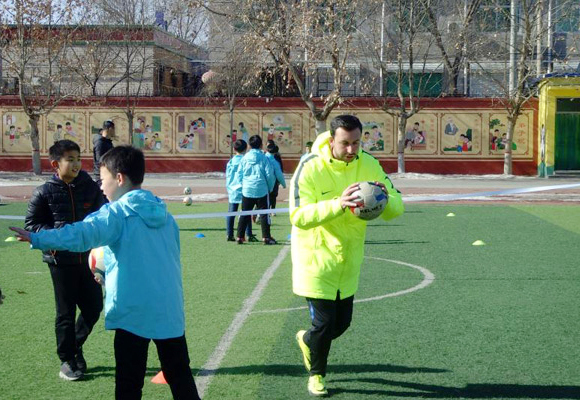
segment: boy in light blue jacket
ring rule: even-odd
[[[105,329],[115,330],[114,346],[116,363],[116,399],[137,399],[141,397],[146,368],[148,346],[151,339],[156,345],[162,370],[175,399],[199,399],[191,371],[185,335],[185,324],[181,273],[179,229],[164,203],[150,192],[141,189],[145,170],[145,160],[142,152],[130,146],[119,146],[110,150],[102,157],[100,171],[102,181],[101,188],[110,202],[81,221],[61,228],[31,233],[19,228],[12,228],[19,240],[30,242],[33,249],[69,250],[79,252],[104,246],[105,282],[106,291],[105,308]]]
[[[272,190],[276,179],[274,173],[272,166],[262,151],[262,139],[259,135],[254,135],[248,140],[251,148],[243,157],[238,170],[238,178],[242,185],[242,210],[247,211],[251,210],[255,207],[259,210],[265,210],[269,208],[269,202],[268,195]],[[276,244],[276,241],[270,236],[270,220],[267,218],[260,218],[263,242],[267,245]],[[236,243],[241,244],[245,241],[244,234],[247,225],[251,223],[251,216],[243,216],[239,218]]]
[[[228,212],[235,212],[237,211],[242,200],[242,184],[239,178],[238,171],[243,155],[247,149],[247,144],[243,139],[238,139],[233,144],[233,149],[235,154],[228,162],[226,168],[226,186],[229,202]],[[226,221],[227,241],[235,241],[234,232],[234,228],[235,216],[227,216]],[[252,224],[247,224],[246,233],[250,242],[258,242],[257,238],[252,233]]]

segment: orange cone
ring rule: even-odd
[[[151,379],[151,382],[155,384],[167,384],[167,382],[164,376],[163,371],[160,371],[158,374]]]

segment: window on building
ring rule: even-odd
[[[510,27],[510,0],[483,0],[480,7],[475,16],[474,23],[477,29],[484,32],[490,32],[507,31]]]
[[[328,67],[318,67],[316,74],[316,96],[325,96],[331,93],[334,88],[334,73],[332,68]],[[347,68],[347,73],[343,80],[343,84],[341,90],[341,95],[349,97],[356,96],[360,71],[358,68]]]
[[[413,93],[415,96],[426,97],[436,97],[441,94],[443,81],[443,73],[413,73]],[[397,91],[398,85],[396,73],[388,73],[385,78],[385,84],[386,88],[385,92],[389,96],[397,96]],[[410,92],[409,87],[409,81],[408,74],[403,74],[402,89],[403,96],[408,96]]]
[[[570,3],[566,2],[560,5],[556,11],[556,22],[555,31],[564,33],[565,32],[580,32],[580,2],[575,1]]]

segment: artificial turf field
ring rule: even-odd
[[[357,299],[373,298],[414,288],[423,283],[425,287],[396,296],[355,304],[352,327],[332,345],[326,384],[333,399],[580,399],[580,207],[569,205],[486,205],[407,205],[405,215],[388,223],[374,221],[368,226],[363,269]],[[30,251],[26,244],[1,241],[0,246],[0,286],[7,298],[0,308],[0,399],[112,399],[114,395],[113,333],[104,330],[101,319],[83,348],[90,369],[82,382],[65,382],[58,378],[59,362],[55,352],[53,291],[47,267],[41,261],[40,251]],[[291,293],[291,265],[289,252],[266,283],[217,368],[207,370],[195,379],[205,385],[205,399],[307,399],[307,376],[293,335],[309,325],[307,310],[274,311],[304,306],[304,301]],[[226,243],[223,219],[179,219],[188,342],[193,372],[197,375],[234,319],[239,316],[263,276],[284,249],[284,244],[273,246]],[[168,386],[148,382],[159,370],[159,363],[152,343],[143,399],[171,399]],[[198,204],[187,208],[180,204],[168,205],[173,214],[225,211],[225,204]],[[279,214],[273,220],[272,235],[282,243],[291,231],[286,214]],[[25,215],[25,203],[0,205],[0,215]],[[1,239],[10,236],[7,227],[21,222],[0,220]],[[471,246],[475,240],[484,240],[486,246]],[[456,217],[445,217],[451,211]]]

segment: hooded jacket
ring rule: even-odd
[[[229,203],[234,203],[239,204],[242,200],[242,185],[238,172],[243,155],[237,154],[232,157],[228,162],[226,168],[226,187],[228,195]]]
[[[242,185],[242,193],[245,198],[260,198],[269,194],[273,189],[276,179],[272,166],[263,152],[258,149],[251,149],[242,158],[238,172],[238,178]]]
[[[76,178],[69,185],[61,180],[56,174],[45,183],[35,189],[29,202],[25,222],[25,229],[31,232],[36,232],[47,229],[57,229],[69,224],[83,220],[88,215],[97,210],[105,203],[105,199],[99,187],[85,171],[81,170]],[[88,252],[75,253],[67,251],[56,251],[52,249],[43,252],[43,261],[61,266],[68,265],[86,264],[88,260]]]
[[[105,282],[106,291],[105,308],[105,328],[111,330],[120,328],[142,337],[154,339],[164,339],[182,336],[185,329],[181,272],[179,231],[175,220],[167,211],[165,203],[146,190],[133,190],[123,195],[119,200],[105,205],[98,211],[88,216],[84,221],[69,225],[57,230],[42,231],[31,235],[31,247],[37,249],[67,249],[78,252],[104,246]]]
[[[293,268],[292,276],[294,293],[300,296],[320,299],[335,300],[339,291],[341,299],[352,296],[357,292],[361,265],[363,258],[367,222],[354,216],[350,209],[343,210],[340,201],[341,193],[352,183],[364,181],[377,181],[385,184],[388,194],[388,202],[380,218],[386,221],[401,215],[404,211],[401,195],[393,186],[377,159],[365,152],[359,150],[357,157],[349,163],[333,158],[329,142],[330,132],[326,132],[319,135],[312,147],[312,152],[300,162],[290,184],[290,218],[292,225],[292,234],[291,249]]]

